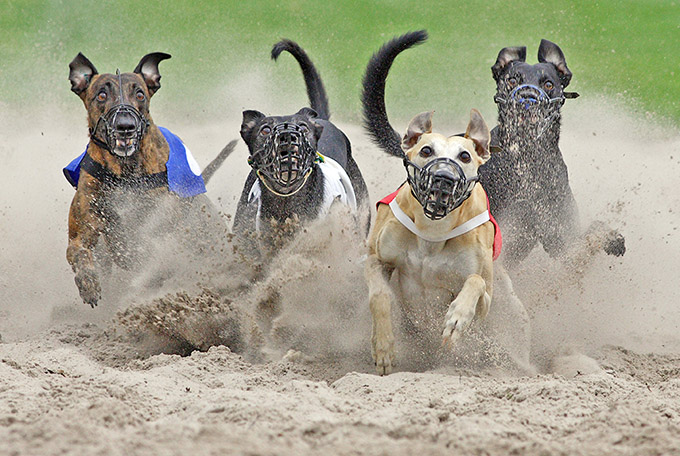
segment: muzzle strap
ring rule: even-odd
[[[140,191],[145,191],[162,187],[168,187],[167,171],[152,174],[133,177],[121,177],[111,172],[102,165],[93,159],[86,153],[82,159],[80,167],[94,178],[106,185],[118,188],[132,189]]]

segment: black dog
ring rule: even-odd
[[[368,227],[368,191],[360,171],[351,154],[351,145],[345,134],[329,121],[328,100],[320,77],[306,53],[294,42],[284,39],[272,48],[272,58],[277,59],[281,52],[286,51],[293,55],[301,66],[312,109],[305,107],[293,115],[283,116],[268,116],[258,111],[249,110],[243,112],[243,120],[240,133],[250,152],[249,163],[253,169],[247,178],[236,211],[233,230],[237,235],[259,232],[265,236],[271,234],[273,225],[284,226],[287,220],[298,219],[302,222],[313,220],[325,214],[333,202],[338,200],[363,213],[367,231]]]
[[[540,44],[537,64],[532,65],[525,63],[526,47],[503,48],[491,70],[497,85],[497,92],[494,98],[499,109],[499,124],[492,132],[492,148],[501,149],[502,153],[492,154],[491,159],[480,168],[480,180],[488,194],[492,211],[498,220],[508,240],[504,243],[505,259],[510,266],[520,263],[539,242],[551,257],[561,256],[569,250],[580,235],[577,208],[569,183],[567,168],[558,145],[560,132],[561,108],[566,98],[576,98],[578,94],[564,91],[572,77],[561,49],[555,44],[544,39]],[[603,227],[602,223],[596,222],[589,231],[589,238],[608,253],[619,256],[625,254],[625,240],[619,233]]]

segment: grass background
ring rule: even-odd
[[[535,63],[539,40],[544,37],[561,45],[574,76],[570,88],[585,97],[604,95],[622,100],[641,115],[663,118],[676,124],[680,117],[680,59],[677,52],[680,41],[680,7],[677,1],[646,0],[552,1],[396,1],[309,1],[305,0],[269,1],[88,0],[3,0],[0,6],[0,107],[33,106],[49,102],[70,110],[83,110],[69,90],[68,64],[80,50],[103,72],[130,71],[144,54],[155,51],[169,52],[174,58],[161,64],[163,88],[154,99],[154,114],[160,110],[180,116],[185,111],[193,122],[217,117],[238,120],[242,109],[257,108],[261,98],[272,99],[272,106],[299,107],[307,103],[302,79],[294,60],[286,55],[277,63],[269,62],[269,49],[282,36],[297,41],[308,51],[325,81],[335,118],[353,122],[360,120],[359,86],[368,58],[387,39],[410,30],[425,28],[430,34],[430,42],[399,57],[388,81],[387,107],[393,115],[407,117],[426,109],[435,109],[442,118],[464,119],[471,106],[479,107],[487,117],[496,117],[490,68],[502,46],[527,45],[528,62]]]

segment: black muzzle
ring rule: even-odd
[[[413,195],[421,205],[426,216],[433,220],[438,220],[444,217],[457,208],[470,196],[475,184],[479,180],[478,176],[467,178],[459,164],[450,158],[438,158],[429,162],[422,168],[405,158],[404,162],[407,172],[407,179]]]
[[[98,120],[94,129],[90,131],[91,139],[98,145],[113,154],[120,157],[129,157],[139,150],[141,142],[149,127],[149,122],[144,115],[133,106],[126,102],[122,88],[121,72],[117,71],[120,95],[120,104],[114,106],[105,112]]]
[[[497,104],[509,107],[520,116],[536,116],[536,120],[537,138],[541,136],[548,128],[559,116],[561,108],[567,97],[563,94],[558,97],[551,98],[544,90],[537,86],[530,84],[523,84],[518,86],[510,92],[506,98],[499,94],[494,95],[494,100]]]
[[[300,126],[293,123],[282,123],[275,126],[262,147],[251,155],[248,161],[251,166],[270,189],[281,196],[290,196],[297,192],[304,184],[311,171],[317,156],[316,151],[312,146]]]

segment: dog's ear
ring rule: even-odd
[[[70,74],[69,75],[69,79],[72,85],[71,90],[78,95],[82,97],[82,95],[89,85],[93,76],[98,74],[98,72],[92,63],[81,53],[78,54],[69,65]]]
[[[318,112],[313,109],[308,107],[304,107],[297,112],[296,115],[300,115],[308,117],[312,119],[318,118]]]
[[[432,121],[433,111],[427,111],[429,112],[424,112],[417,115],[410,121],[407,131],[402,140],[401,146],[404,151],[406,151],[413,147],[418,141],[420,137],[424,134],[432,132]]]
[[[319,140],[323,131],[323,126],[319,124],[316,120],[318,118],[318,114],[316,110],[308,107],[304,107],[297,112],[296,115],[304,116],[308,118],[313,129],[314,135],[317,141]]]
[[[161,61],[171,58],[171,55],[164,53],[157,52],[144,55],[134,70],[134,73],[140,74],[143,78],[149,91],[149,96],[152,96],[161,86],[160,82],[161,76],[159,72],[158,65]]]
[[[494,80],[498,81],[502,73],[509,64],[514,61],[518,61],[525,62],[526,58],[526,49],[525,45],[520,47],[508,47],[504,48],[499,52],[496,63],[491,67]]]
[[[255,110],[247,110],[243,112],[243,118],[241,127],[240,132],[241,136],[247,144],[249,141],[249,136],[252,130],[255,126],[259,119],[266,117],[265,114]]]
[[[489,145],[490,143],[490,132],[487,125],[479,111],[473,108],[470,114],[470,120],[466,130],[465,137],[474,141],[476,152],[485,163],[490,157]]]
[[[569,84],[572,77],[572,72],[568,69],[564,55],[559,46],[545,39],[542,39],[538,51],[538,61],[542,63],[550,63],[554,65],[558,72],[563,88],[566,88]]]

